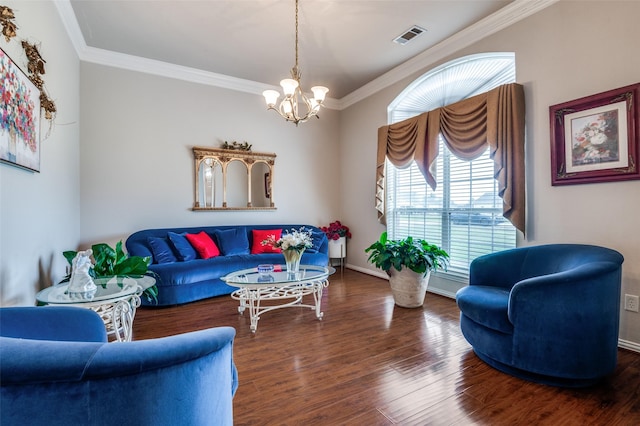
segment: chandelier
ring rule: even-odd
[[[298,0],[295,0],[295,65],[291,70],[291,78],[283,79],[280,83],[284,94],[284,98],[276,108],[276,104],[280,93],[275,90],[267,90],[263,92],[268,109],[276,111],[286,120],[296,124],[303,123],[313,116],[319,118],[317,115],[329,89],[323,86],[315,86],[311,88],[313,95],[311,99],[304,94],[300,87],[301,72],[298,66]],[[301,112],[298,108],[304,105]],[[306,107],[306,113],[302,115],[305,110]]]

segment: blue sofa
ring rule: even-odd
[[[46,307],[0,308],[0,425],[58,426],[81,425],[233,425],[233,397],[238,386],[237,373],[232,356],[235,331],[232,327],[219,327],[157,339],[108,343],[103,320],[92,310],[75,307]]]
[[[237,289],[222,282],[220,278],[234,271],[256,267],[260,264],[284,264],[284,256],[280,253],[269,253],[251,254],[254,243],[252,231],[280,229],[285,233],[290,230],[304,228],[312,231],[313,247],[304,251],[300,264],[323,266],[328,265],[328,241],[325,234],[319,228],[308,225],[241,225],[239,226],[212,226],[177,228],[151,229],[142,230],[134,233],[127,238],[125,245],[129,254],[143,257],[152,256],[153,262],[148,269],[156,274],[158,292],[157,305],[176,305],[216,296],[229,294]],[[181,257],[176,251],[176,235],[196,234],[202,231],[210,236],[220,249],[222,255],[206,259],[198,257]],[[175,260],[165,262],[155,254],[151,242],[157,243],[166,240],[176,256]],[[147,300],[143,299],[143,304],[150,304]]]
[[[546,384],[567,387],[582,387],[592,385],[615,370],[617,361],[621,284],[621,267],[624,257],[616,251],[598,246],[572,244],[552,244],[518,248],[487,255],[475,259],[470,266],[469,286],[458,290],[456,298],[460,311],[460,325],[463,334],[479,358],[500,371],[525,379]]]

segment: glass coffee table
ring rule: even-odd
[[[255,334],[260,315],[273,310],[290,307],[307,307],[314,310],[317,318],[321,320],[323,316],[321,309],[321,300],[324,288],[328,286],[328,277],[336,269],[320,266],[300,265],[298,273],[290,273],[286,272],[284,265],[275,265],[272,272],[258,272],[257,268],[244,269],[224,276],[221,280],[234,287],[239,287],[230,295],[234,299],[239,300],[240,304],[237,310],[242,314],[248,307],[251,321],[251,331]],[[302,304],[303,297],[307,295],[313,295],[314,305]]]
[[[44,289],[36,294],[36,298],[39,304],[46,305],[56,305],[77,306],[91,309],[98,313],[103,320],[108,334],[113,335],[117,341],[131,341],[133,320],[137,309],[141,303],[140,297],[145,290],[155,285],[155,279],[149,275],[139,277],[120,277],[94,278],[97,289],[91,292],[79,293],[68,293],[68,283],[55,285]]]

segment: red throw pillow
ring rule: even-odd
[[[269,245],[262,245],[262,241],[266,240],[269,236],[273,236],[275,240],[280,239],[282,233],[282,229],[265,230],[254,229],[252,232],[252,245],[251,254],[270,253],[281,253],[281,249],[273,247]]]
[[[206,259],[218,256],[220,255],[220,251],[210,236],[203,231],[199,232],[201,233],[195,234],[187,234],[185,235],[190,244],[192,245],[202,259]]]

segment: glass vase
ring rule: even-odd
[[[300,250],[292,249],[282,250],[285,259],[286,267],[288,273],[297,273],[299,270],[300,262],[304,249]]]

